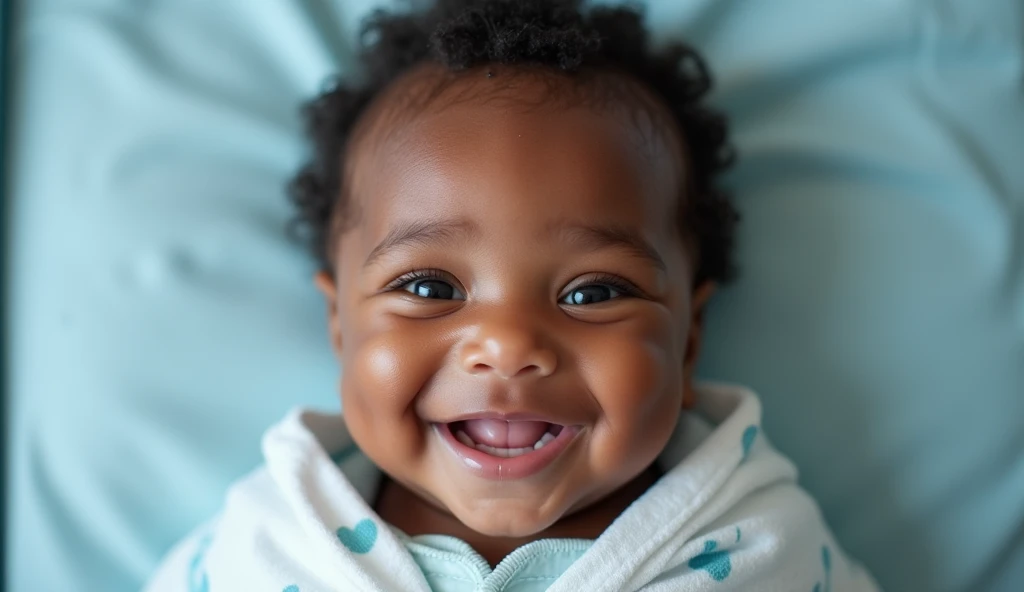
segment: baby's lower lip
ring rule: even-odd
[[[451,452],[471,471],[484,478],[495,480],[510,480],[527,478],[547,468],[562,454],[580,431],[580,426],[562,426],[551,432],[558,432],[541,446],[528,451],[520,450],[513,456],[501,456],[506,451],[500,450],[495,454],[460,441],[466,435],[453,433],[451,423],[434,423],[434,427]]]

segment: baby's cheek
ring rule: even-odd
[[[588,384],[598,400],[606,416],[606,420],[618,427],[621,422],[628,422],[661,409],[668,400],[678,397],[681,405],[682,369],[682,353],[675,351],[674,342],[663,331],[643,331],[634,329],[606,335],[599,339],[591,339],[586,358],[582,364]]]
[[[342,397],[344,415],[354,438],[363,450],[384,467],[389,464],[387,456],[402,456],[418,451],[423,445],[423,431],[413,410],[413,404],[422,387],[434,372],[436,364],[429,349],[416,347],[418,340],[407,332],[389,331],[370,336],[357,343],[346,344],[346,355],[344,359]]]
[[[430,346],[430,335],[424,324],[411,320],[400,320],[389,322],[366,323],[357,339],[346,342],[343,359],[343,371],[353,377],[349,388],[354,388],[360,396],[372,393],[374,408],[389,414],[408,407],[423,385],[437,369],[439,356],[443,357],[443,352],[438,352]]]
[[[587,381],[603,412],[602,424],[595,431],[592,462],[597,470],[628,473],[642,469],[659,454],[677,422],[682,404],[682,364],[671,340],[661,331],[654,330],[649,332],[627,333],[617,340],[609,337],[595,341],[591,359],[585,366],[589,374]]]

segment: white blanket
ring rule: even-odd
[[[744,388],[721,385],[703,385],[697,411],[685,413],[659,462],[668,472],[623,514],[550,587],[549,592],[692,591],[725,592],[735,590],[821,592],[845,592],[878,590],[871,577],[844,554],[825,525],[815,503],[796,483],[796,468],[771,447],[760,430],[761,406],[755,395]],[[421,570],[404,545],[405,537],[389,528],[366,501],[373,499],[381,474],[354,446],[340,417],[296,410],[266,434],[263,442],[266,465],[231,488],[222,515],[173,549],[146,589],[150,592],[211,592],[430,591]]]

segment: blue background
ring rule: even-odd
[[[329,73],[350,70],[355,27],[371,3],[345,0],[34,0],[21,2],[13,30],[15,73],[8,162],[7,278],[8,446],[7,584],[11,591],[135,591],[171,544],[217,510],[227,484],[258,464],[260,432],[295,404],[336,409],[337,372],[326,344],[322,305],[310,284],[311,263],[282,233],[289,213],[282,186],[303,156],[296,106],[315,92]],[[712,306],[702,375],[751,384],[765,399],[765,433],[802,468],[802,483],[818,498],[846,550],[864,560],[888,590],[985,592],[1024,590],[1024,6],[1017,0],[666,0],[649,2],[649,21],[660,39],[686,37],[706,52],[719,80],[714,99],[731,117],[741,160],[727,180],[745,217],[738,246],[743,277]]]

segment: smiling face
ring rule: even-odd
[[[573,84],[555,76],[533,77],[504,73],[493,79],[467,72],[445,90],[462,100],[436,100],[395,125],[370,125],[355,145],[348,185],[358,221],[347,225],[337,241],[334,277],[322,273],[317,280],[329,302],[332,339],[343,367],[342,399],[346,423],[359,447],[393,480],[478,533],[498,537],[528,537],[610,495],[645,471],[664,448],[684,405],[699,336],[698,311],[711,289],[692,290],[692,262],[677,216],[683,184],[682,150],[675,132],[657,132],[660,114],[647,115],[648,126],[637,122],[641,106],[574,107],[565,101],[542,104],[554,84]],[[386,122],[387,95],[373,117]]]

